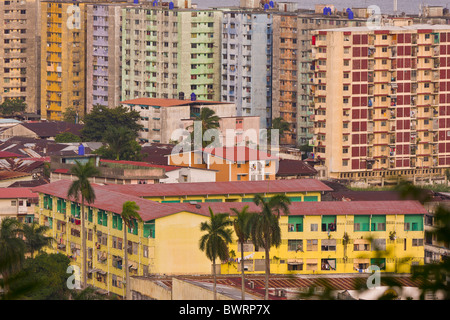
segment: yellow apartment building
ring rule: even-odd
[[[76,110],[81,117],[84,113],[85,105],[85,52],[86,2],[58,1],[41,1],[41,119],[61,121],[65,110],[70,107]]]
[[[427,211],[416,201],[356,202],[295,202],[290,205],[290,216],[281,216],[282,246],[270,250],[271,274],[322,274],[367,272],[376,265],[384,272],[410,272],[411,265],[423,264],[424,248],[423,216]],[[249,205],[252,212],[259,209],[252,203],[233,202],[209,203],[160,203],[129,194],[113,191],[94,184],[96,201],[86,206],[87,261],[88,283],[106,292],[124,296],[125,268],[123,264],[125,247],[128,246],[130,276],[211,274],[211,263],[197,245],[202,234],[199,224],[209,219],[209,206],[215,213],[231,212],[231,208],[241,209],[245,205]],[[51,227],[50,233],[57,241],[51,251],[66,254],[72,259],[72,264],[81,267],[82,258],[81,245],[81,206],[66,196],[71,181],[60,180],[56,182],[34,188],[33,191],[39,193],[39,205],[36,210],[40,223]],[[128,231],[128,244],[123,243],[124,226],[120,215],[124,201],[135,201],[140,208],[139,213],[143,221]],[[245,247],[244,269],[251,274],[264,273],[264,252],[256,252],[249,242]],[[222,274],[239,274],[241,265],[239,248],[233,233],[234,242],[230,246],[230,260],[221,262],[218,271]],[[349,236],[343,244],[344,234]]]

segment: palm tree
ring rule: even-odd
[[[248,211],[248,204],[242,208],[241,212],[235,208],[230,209],[235,213],[236,217],[233,221],[233,225],[235,233],[238,239],[237,240],[240,246],[241,254],[241,273],[242,295],[242,300],[245,300],[245,282],[244,259],[244,244],[250,237],[250,232],[252,224],[252,219],[255,215]]]
[[[220,117],[215,114],[215,111],[207,107],[203,107],[205,108],[202,108],[199,115],[195,115],[194,117],[194,121],[201,121],[202,127],[202,137],[205,132],[210,129],[218,129],[219,127],[219,123]],[[202,139],[202,147],[206,147],[208,145],[208,141],[203,141]],[[187,127],[187,129],[192,128],[194,128],[194,125],[192,125]],[[194,132],[191,133],[191,138],[193,138],[193,136]],[[191,139],[192,143],[193,143],[194,139]],[[216,143],[218,142],[217,140]]]
[[[75,160],[76,164],[71,168],[71,172],[78,180],[74,180],[70,186],[67,194],[68,198],[73,197],[77,203],[81,195],[81,234],[83,258],[82,265],[83,283],[83,287],[86,288],[87,282],[87,262],[86,241],[85,218],[84,208],[85,200],[89,205],[95,201],[95,193],[93,188],[90,183],[89,178],[99,174],[99,171],[91,160],[83,164]]]
[[[24,259],[26,248],[25,242],[19,236],[22,231],[20,222],[18,220],[11,218],[5,218],[1,221],[0,228],[0,273],[2,276],[2,280],[5,293],[8,293],[9,289],[8,280],[15,272],[17,272]]]
[[[213,295],[215,301],[217,299],[216,280],[216,259],[225,260],[228,258],[228,244],[232,242],[232,230],[226,227],[233,225],[229,218],[229,214],[224,213],[215,214],[209,206],[210,220],[200,224],[200,231],[204,231],[208,232],[200,237],[199,246],[200,250],[204,251],[209,260],[211,260],[213,265],[212,271],[213,275]]]
[[[128,255],[128,251],[127,228],[137,227],[135,225],[136,221],[142,222],[143,221],[138,212],[141,208],[133,201],[126,201],[123,205],[122,212],[121,216],[125,225],[124,228],[124,247],[125,251],[124,254],[126,277],[126,300],[130,299],[130,289],[129,276]]]
[[[25,242],[27,250],[27,252],[31,254],[31,258],[34,258],[34,252],[39,251],[43,248],[51,245],[51,244],[54,239],[50,237],[45,236],[45,234],[50,228],[46,226],[34,222],[30,224],[23,224],[22,231],[23,229],[23,234],[25,238]]]
[[[268,289],[270,270],[270,260],[269,251],[272,246],[278,247],[281,243],[281,231],[279,223],[280,213],[289,214],[289,205],[291,202],[289,198],[284,195],[276,195],[268,199],[263,198],[261,195],[255,195],[253,200],[256,205],[261,207],[261,211],[257,214],[252,224],[251,237],[257,251],[259,247],[264,248],[265,252],[265,300],[268,300]]]

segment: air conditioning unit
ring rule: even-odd
[[[253,289],[254,289],[255,285],[253,281],[250,281],[249,284],[250,288]]]
[[[278,297],[286,297],[286,290],[282,289],[276,289],[275,291],[275,295]]]

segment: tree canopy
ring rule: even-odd
[[[82,137],[84,141],[96,141],[100,142],[105,140],[105,135],[109,128],[114,127],[112,128],[124,127],[128,129],[134,136],[135,139],[138,135],[139,130],[141,130],[143,126],[138,123],[140,116],[139,112],[135,111],[130,111],[128,108],[121,106],[114,108],[110,108],[99,105],[95,105],[90,113],[84,116],[84,126],[82,130]]]
[[[18,113],[23,113],[26,109],[27,106],[23,99],[14,98],[16,99],[9,99],[5,100],[1,105],[0,103],[0,114],[3,116],[10,116],[14,115]]]

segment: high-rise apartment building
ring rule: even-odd
[[[41,118],[49,120],[62,120],[63,114],[68,108],[72,108],[78,112],[80,116],[84,114],[85,106],[85,67],[86,59],[85,55],[86,47],[86,2],[61,1],[41,1],[41,105]]]
[[[26,103],[27,107],[26,112],[33,113],[38,112],[39,106],[39,69],[40,64],[39,39],[40,35],[36,31],[39,21],[40,16],[38,12],[37,13],[39,1],[35,0],[9,0],[0,2],[0,32],[1,36],[0,45],[0,103],[10,99],[21,99]]]
[[[121,20],[122,9],[127,2],[117,3],[104,3],[88,4],[87,9],[86,58],[88,62],[86,66],[86,111],[89,112],[95,104],[111,107],[116,107],[120,104],[121,98],[121,71],[122,55],[121,51],[122,47]]]
[[[239,9],[224,11],[222,24],[221,73],[221,100],[236,104],[237,114],[241,116],[260,116],[260,128],[270,127],[272,118],[272,99],[271,95],[272,79],[272,24],[273,14],[262,11]]]
[[[375,29],[365,27],[318,31],[314,37],[314,85],[315,89],[314,152],[318,165],[316,169],[323,170],[324,175],[334,178],[355,179],[382,179],[392,177],[425,176],[442,175],[450,165],[450,28],[446,25],[413,25],[400,27],[383,27]]]
[[[179,1],[169,5],[165,3],[145,3],[137,7],[130,6],[122,10],[122,100],[145,97],[158,98],[190,98],[193,93],[196,99],[205,100],[220,100],[220,34],[221,12],[210,10],[196,10],[192,9],[189,1]]]

